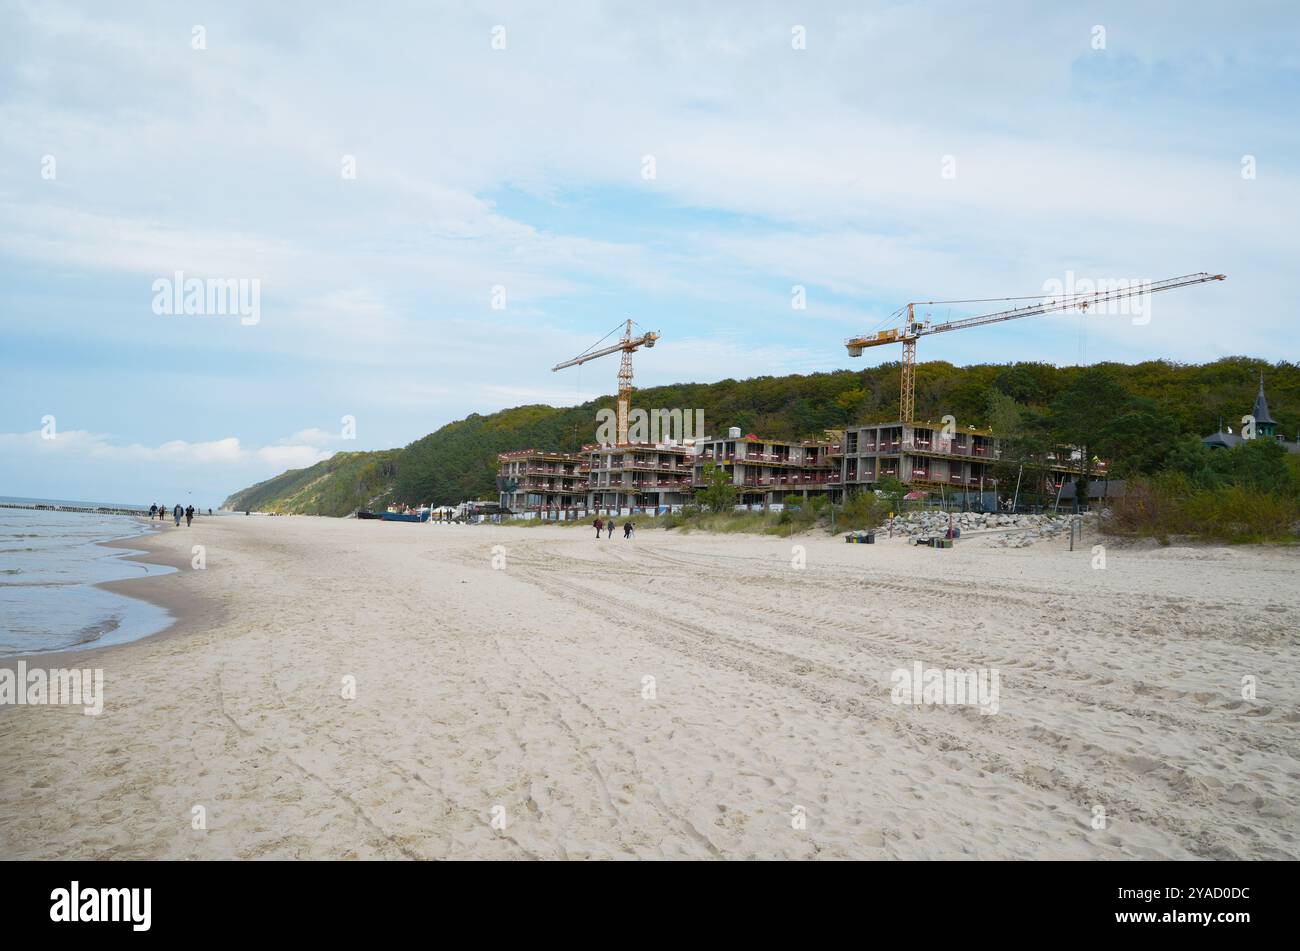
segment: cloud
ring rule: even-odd
[[[75,430],[55,431],[54,438],[46,438],[38,431],[0,434],[0,479],[25,496],[75,498],[97,501],[111,499],[142,500],[158,491],[175,492],[179,486],[202,494],[214,505],[233,489],[257,482],[290,468],[303,468],[329,458],[334,452],[303,443],[245,447],[235,436],[209,441],[171,440],[155,445],[121,441],[108,434]],[[78,473],[92,473],[90,479],[77,479]],[[67,487],[81,485],[70,493]]]
[[[288,447],[315,447],[328,445],[344,441],[344,437],[341,432],[333,433],[316,428],[309,428],[299,431],[282,441],[282,445]]]
[[[326,430],[302,426],[354,414],[371,445],[402,445],[463,414],[524,402],[570,403],[613,392],[615,367],[602,362],[556,376],[549,370],[628,316],[665,335],[659,348],[637,359],[637,385],[852,367],[841,342],[911,300],[1031,294],[1067,270],[1099,278],[1159,278],[1204,269],[1229,273],[1229,284],[1162,296],[1149,327],[1100,322],[1088,328],[1088,357],[1210,359],[1229,351],[1272,355],[1297,343],[1290,315],[1300,196],[1300,150],[1294,125],[1276,121],[1292,104],[1296,63],[1287,5],[1272,4],[1248,19],[1221,5],[1192,2],[1177,19],[1133,4],[1102,3],[1088,12],[1025,3],[998,10],[913,4],[710,7],[687,2],[565,8],[395,3],[322,15],[311,3],[227,3],[204,11],[208,47],[196,51],[167,3],[100,8],[55,1],[13,4],[0,45],[0,323],[5,371],[24,374],[23,392],[0,412],[0,429],[22,430],[49,407],[114,437],[84,435],[85,458],[188,475],[193,467],[228,468],[234,481],[345,446]],[[179,270],[191,276],[262,280],[259,324],[154,317],[148,282]],[[1073,361],[1084,349],[1062,323],[1027,321],[926,343],[921,358]],[[125,380],[142,395],[113,419],[104,380]],[[75,447],[71,439],[57,449],[26,446],[33,464]],[[506,25],[507,48],[491,48],[491,25]],[[806,288],[807,310],[791,310],[793,284]],[[807,49],[791,48],[793,23],[806,27]],[[1095,23],[1107,25],[1107,49],[1092,49]],[[1246,154],[1258,161],[1255,179],[1241,177]],[[56,178],[41,176],[44,155],[57,160]],[[200,432],[223,437],[206,443],[173,438]],[[83,349],[102,363],[71,363]]]
[[[20,433],[0,433],[0,444],[15,451],[105,459],[119,459],[153,463],[166,462],[208,465],[242,464],[252,460],[264,460],[276,465],[294,459],[307,466],[332,455],[309,442],[313,436],[319,442],[337,441],[337,437],[314,430],[305,430],[278,445],[244,448],[237,437],[195,442],[173,439],[154,446],[115,441],[111,435],[77,430],[57,431],[48,439],[40,430]]]
[[[306,445],[289,445],[262,447],[254,450],[252,454],[259,461],[276,470],[304,468],[331,457],[334,453]]]

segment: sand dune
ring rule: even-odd
[[[100,717],[61,707],[19,707],[0,714],[0,856],[54,858],[1298,858],[1300,787],[1300,551],[1258,549],[1108,549],[1105,571],[1058,540],[1010,551],[970,538],[949,552],[889,544],[850,547],[838,539],[687,535],[646,530],[636,540],[594,540],[590,529],[407,525],[321,519],[223,517],[165,531],[145,544],[185,570],[123,588],[177,607],[184,618],[170,633],[136,644],[61,658],[63,664],[104,667],[107,699]],[[971,706],[908,706],[891,702],[891,671],[913,665],[997,669],[1000,711],[986,716]],[[191,545],[206,546],[207,569],[189,569]],[[1256,678],[1256,699],[1242,699],[1242,677]],[[792,568],[792,545],[803,545],[806,568]],[[340,696],[347,677],[355,677],[355,700]],[[200,805],[208,828],[191,827]]]

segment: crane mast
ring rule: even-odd
[[[1066,295],[1060,298],[1050,298],[1039,303],[978,316],[933,324],[929,321],[918,321],[915,314],[915,306],[944,303],[966,303],[962,301],[929,301],[909,303],[903,327],[848,338],[845,343],[849,356],[860,356],[864,348],[901,342],[903,347],[900,388],[900,420],[905,423],[913,423],[915,378],[916,342],[920,337],[1043,314],[1075,309],[1087,310],[1100,304],[1208,282],[1226,280],[1226,275],[1201,272],[1154,282],[1130,284],[1089,294]]]
[[[633,376],[632,354],[642,346],[652,348],[661,335],[656,332],[648,332],[636,338],[632,336],[633,320],[626,319],[622,341],[614,345],[582,354],[572,359],[558,364],[552,368],[553,372],[611,354],[621,352],[621,360],[618,375],[617,420],[617,445],[625,445],[628,440],[628,428]]]

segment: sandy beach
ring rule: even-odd
[[[71,707],[17,707],[0,712],[0,856],[7,858],[867,858],[1300,859],[1300,552],[1294,549],[1109,547],[1104,571],[1060,539],[1013,551],[964,538],[954,550],[848,545],[840,538],[683,535],[654,530],[595,542],[591,528],[410,525],[344,520],[230,516],[129,543],[183,570],[116,588],[169,607],[180,619],[168,632],[130,645],[41,659],[48,666],[103,667],[107,699],[98,718]],[[998,670],[1000,706],[991,716],[971,706],[892,703],[891,672],[914,665]],[[206,569],[191,569],[191,545],[205,546]],[[1256,699],[1242,699],[1242,677],[1254,677]]]

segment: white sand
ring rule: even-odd
[[[1021,550],[993,549],[972,538],[950,552],[805,537],[807,570],[791,568],[791,540],[643,531],[636,541],[594,540],[592,529],[412,525],[302,518],[224,517],[166,531],[151,543],[162,556],[188,562],[191,544],[206,545],[208,568],[132,584],[158,601],[188,603],[187,617],[171,634],[62,661],[106,668],[106,710],[98,719],[66,707],[12,708],[0,715],[0,857],[119,858],[299,857],[1300,858],[1300,601],[1300,550],[1112,548],[1104,571],[1057,540]],[[1000,713],[986,717],[970,707],[909,707],[890,703],[890,673],[915,661],[941,667],[992,667],[1000,670]],[[1241,699],[1242,676],[1256,677],[1258,699]],[[356,676],[356,700],[340,698],[343,676]],[[191,828],[193,806],[206,809],[207,830]],[[505,546],[505,570],[492,570],[492,546]],[[1093,829],[1094,806],[1106,809],[1107,828]],[[642,698],[645,675],[655,677],[656,699]],[[506,828],[492,828],[493,807],[502,806]]]

